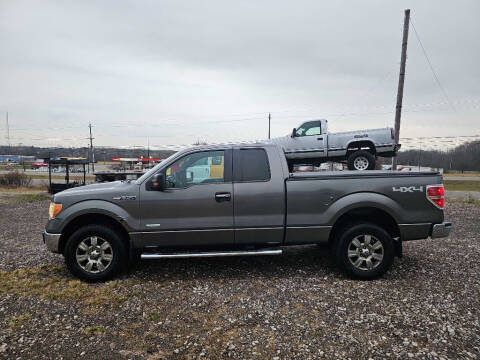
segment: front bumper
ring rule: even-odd
[[[440,224],[435,224],[433,225],[430,237],[433,239],[438,238],[448,237],[452,228],[452,223],[450,222],[444,222]]]
[[[42,233],[43,241],[49,251],[56,253],[60,253],[59,246],[61,234],[52,234],[45,231]]]

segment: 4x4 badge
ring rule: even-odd
[[[417,187],[413,186],[405,187],[407,186],[403,186],[399,187],[394,187],[392,188],[394,192],[400,192],[404,193],[409,192],[413,192],[417,191],[419,192],[423,192],[423,186]]]

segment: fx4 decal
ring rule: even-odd
[[[114,200],[136,200],[136,196],[132,195],[134,196],[128,195],[124,195],[120,196],[111,198]]]
[[[400,187],[394,187],[392,188],[394,192],[401,192],[403,193],[419,191],[417,192],[423,192],[423,186],[416,187],[414,186],[402,186]]]

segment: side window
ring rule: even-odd
[[[166,188],[183,188],[195,184],[224,182],[224,175],[225,171],[224,164],[225,155],[223,150],[219,151],[208,151],[189,154],[178,160],[167,168],[165,172],[166,178]]]
[[[245,182],[252,181],[266,181],[270,180],[270,170],[267,155],[264,149],[241,149],[239,152],[237,181],[241,181]]]
[[[303,124],[298,128],[296,132],[296,136],[300,137],[302,136],[306,136],[321,135],[321,122],[319,121],[310,121]]]

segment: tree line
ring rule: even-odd
[[[89,148],[85,147],[76,148],[64,147],[57,147],[47,148],[31,146],[0,146],[0,155],[17,155],[34,156],[40,159],[45,159],[49,157],[84,157],[88,159],[89,155]],[[108,147],[94,148],[95,158],[96,161],[110,161],[115,157],[128,157],[132,158],[143,157],[147,157],[148,153],[151,157],[164,159],[174,153],[174,151],[168,150],[152,150],[148,151],[145,149],[131,149]]]
[[[400,151],[398,154],[398,164],[407,165],[424,166],[438,168],[442,168],[446,171],[480,171],[480,141],[474,141],[460,145],[448,151],[426,150],[416,150]]]

